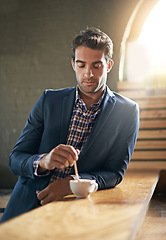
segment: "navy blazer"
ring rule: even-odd
[[[17,182],[1,221],[7,220],[22,213],[29,211],[39,205],[39,201],[36,196],[36,190],[42,190],[48,185],[52,172],[48,176],[38,177],[34,176],[33,162],[38,155],[43,153],[47,153],[59,144],[66,144],[66,140],[76,93],[76,87],[57,90],[45,90],[35,105],[30,114],[25,127],[9,158],[9,167],[13,174],[20,176]],[[139,127],[139,109],[136,103],[112,91],[107,87],[106,94],[101,106],[101,110],[96,120],[92,130],[81,152],[77,163],[79,174],[82,178],[96,179],[99,186],[99,190],[114,187],[121,182],[130,160],[134,149]],[[74,174],[74,169],[72,168],[71,174]]]

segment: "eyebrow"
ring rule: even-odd
[[[85,62],[80,60],[76,60],[76,63],[85,63]]]
[[[80,60],[76,60],[76,63],[87,63],[84,61]],[[101,62],[103,61],[95,61],[97,62],[93,62],[93,64],[103,63]]]

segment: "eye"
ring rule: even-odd
[[[77,66],[80,68],[84,68],[85,67],[85,63],[79,62],[77,62]]]
[[[98,69],[103,65],[100,63],[95,63],[94,66],[94,68]]]

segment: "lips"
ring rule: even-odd
[[[85,84],[90,85],[94,84],[94,82],[85,82]]]
[[[85,81],[83,82],[87,85],[92,85],[96,82],[92,81]]]

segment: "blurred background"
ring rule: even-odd
[[[112,90],[116,91],[118,81],[124,81],[143,82],[157,88],[165,89],[166,55],[166,49],[165,45],[166,39],[165,26],[166,20],[165,15],[166,5],[166,1],[162,0],[58,0],[0,0],[0,105],[0,188],[12,188],[17,180],[17,176],[13,176],[10,172],[8,166],[8,161],[9,155],[19,136],[25,125],[28,116],[32,108],[44,90],[50,88],[57,89],[76,85],[75,75],[71,66],[71,43],[76,34],[81,30],[87,27],[97,27],[108,34],[111,38],[114,44],[114,52],[113,59],[115,64],[111,72],[108,76],[108,85]]]

